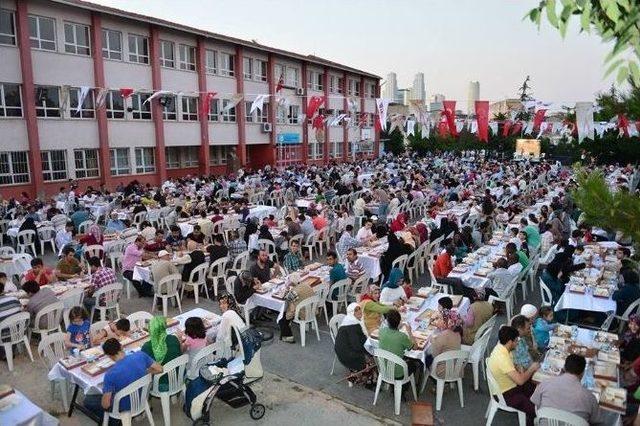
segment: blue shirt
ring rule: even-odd
[[[146,375],[148,368],[155,362],[145,353],[140,351],[127,355],[115,363],[106,373],[104,377],[103,390],[104,393],[112,393],[112,405],[113,403],[113,398],[117,392],[123,389],[130,384]],[[119,411],[130,411],[130,398],[126,397],[120,400]]]
[[[537,318],[532,328],[532,332],[539,349],[546,349],[549,343],[550,337],[550,331],[556,327],[556,324],[551,324],[542,318]]]
[[[90,328],[90,324],[89,320],[85,320],[81,325],[74,324],[72,323],[68,326],[67,331],[70,335],[70,342],[76,344],[89,345]]]
[[[115,231],[122,231],[127,228],[126,227],[126,226],[123,221],[122,221],[118,219],[111,219],[107,222],[106,229],[106,230]]]
[[[89,220],[89,215],[86,211],[82,210],[80,210],[73,213],[70,217],[71,221],[73,222],[76,229],[78,229],[79,225],[83,222],[87,220]]]
[[[336,263],[331,269],[329,275],[331,285],[338,281],[343,279],[347,279],[348,277],[342,264]],[[332,300],[337,300],[338,294],[338,290],[337,288],[333,290],[331,297]]]
[[[524,338],[520,337],[517,344],[515,349],[512,353],[512,356],[514,364],[521,367],[525,369],[529,368],[533,361],[529,352],[528,348],[528,344]]]

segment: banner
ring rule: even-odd
[[[578,142],[580,143],[585,138],[594,139],[594,134],[595,130],[594,126],[593,107],[593,102],[577,102],[575,105],[576,118],[576,122],[578,134]]]
[[[476,116],[478,131],[478,137],[481,141],[488,142],[488,135],[489,113],[489,101],[475,101],[475,108]]]
[[[163,95],[167,95],[171,94],[171,95],[175,94],[171,91],[165,90],[160,90],[155,92],[143,102],[143,105],[150,102],[154,99],[158,97]]]
[[[124,100],[125,98],[125,100],[129,97],[134,93],[134,89],[132,88],[120,88],[120,93]]]
[[[268,99],[269,95],[261,94],[256,97],[251,106],[250,113],[251,115],[256,110],[262,111],[263,106],[264,102]]]
[[[388,99],[380,98],[376,98],[376,103],[378,114],[379,125],[381,130],[386,130],[387,126],[386,124],[389,101]]]
[[[80,114],[82,107],[82,106],[88,95],[91,89],[92,88],[85,86],[81,86],[78,95],[78,104],[76,110],[76,114]]]
[[[407,128],[406,133],[408,135],[414,135],[415,131],[415,129],[416,121],[412,120],[407,120],[406,123]]]
[[[235,94],[230,97],[226,100],[228,100],[227,105],[224,106],[221,111],[222,115],[227,113],[239,103],[243,98],[243,94]]]
[[[625,134],[623,135],[628,138],[629,134],[628,129],[629,121],[627,117],[623,114],[621,112],[618,116],[617,123],[619,131],[619,135]]]
[[[103,88],[98,91],[98,92],[95,103],[95,108],[98,109],[102,108],[105,105],[107,96],[110,90]]]
[[[538,109],[535,113],[533,121],[533,130],[540,129],[540,126],[545,117],[546,109]]]
[[[321,114],[318,114],[312,121],[312,128],[315,129],[319,129],[323,128],[324,124],[325,117]]]
[[[312,96],[309,100],[306,111],[306,116],[310,118],[314,115],[318,108],[325,102],[325,98],[320,96]]]
[[[503,137],[507,137],[510,133],[511,128],[513,123],[512,122],[511,120],[506,120],[503,124],[503,130],[502,135]]]
[[[449,129],[452,136],[456,137],[457,133],[455,121],[455,107],[456,101],[444,100],[443,103],[443,113],[446,118]]]

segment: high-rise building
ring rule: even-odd
[[[435,94],[430,97],[429,102],[429,111],[439,111],[443,109],[443,102],[445,99],[445,95],[441,94]]]
[[[391,72],[387,74],[387,75],[383,90],[383,95],[382,93],[383,98],[388,99],[393,103],[402,103],[401,99],[399,100],[398,86],[397,81],[397,76],[395,72]]]
[[[410,91],[410,100],[418,100],[422,102],[420,103],[425,103],[426,99],[426,94],[424,78],[424,73],[417,73],[414,77],[413,84]]]
[[[467,114],[475,114],[475,101],[479,100],[480,88],[480,83],[477,81],[470,81],[468,88],[468,95]]]

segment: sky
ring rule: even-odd
[[[540,28],[523,18],[529,9],[538,4],[537,0],[180,0],[93,0],[93,2],[156,17],[199,28],[303,54],[312,54],[379,75],[384,79],[388,72],[397,72],[399,88],[410,86],[416,71],[425,73],[427,97],[437,93],[458,101],[458,106],[465,110],[469,81],[480,81],[480,100],[495,101],[514,96],[526,76],[530,75],[533,97],[543,101],[572,105],[577,101],[591,101],[597,92],[608,89],[614,77],[605,78],[603,61],[610,48],[594,35],[579,33],[577,24],[570,29],[565,39],[545,21]]]

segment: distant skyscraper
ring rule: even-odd
[[[429,102],[429,111],[439,111],[443,109],[443,102],[445,99],[445,95],[441,94],[435,94],[430,97]]]
[[[467,114],[475,114],[475,101],[479,100],[480,90],[480,83],[477,81],[470,81],[468,89],[468,95]]]
[[[396,73],[392,72],[386,75],[387,77],[384,86],[382,97],[389,100],[394,103],[398,103],[398,90],[397,77]]]
[[[418,100],[424,104],[426,100],[426,94],[424,78],[424,73],[417,73],[414,77],[413,84],[411,88],[410,99],[413,100]]]

